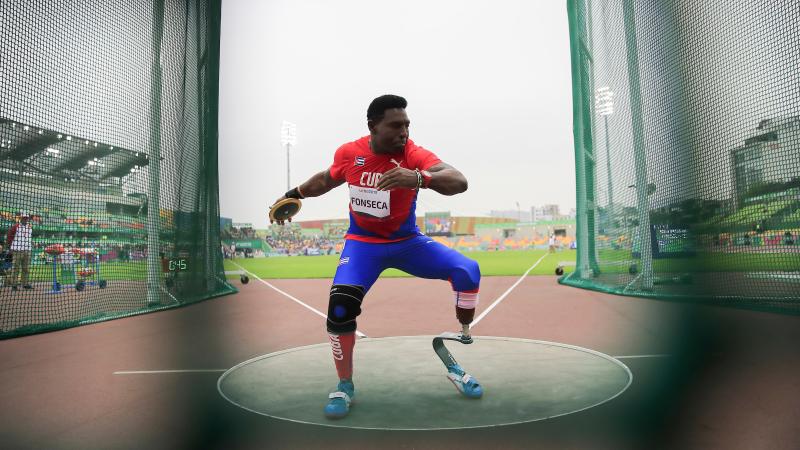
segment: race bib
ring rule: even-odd
[[[353,211],[367,214],[374,217],[381,218],[388,216],[390,213],[390,192],[366,187],[362,187],[350,185],[350,194],[351,204]]]

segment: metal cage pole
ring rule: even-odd
[[[163,34],[164,12],[163,2],[159,0],[153,0],[152,44],[153,60],[151,67],[151,107],[150,140],[148,160],[148,202],[147,225],[148,244],[147,263],[147,302],[149,307],[160,303],[160,293],[161,267],[159,254],[160,250],[160,179],[161,119],[161,85],[162,79],[161,56],[161,46]]]
[[[639,75],[638,56],[633,0],[624,0],[623,5],[624,28],[628,63],[627,67],[628,71],[630,109],[632,124],[634,150],[635,154],[636,188],[640,243],[641,265],[641,289],[648,290],[653,289],[652,252],[652,248],[650,232],[649,207],[648,196],[646,151],[644,139],[643,120],[641,98],[641,88]]]

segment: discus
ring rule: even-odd
[[[278,202],[272,206],[269,212],[269,217],[271,221],[288,221],[300,211],[302,204],[299,199],[287,198]]]

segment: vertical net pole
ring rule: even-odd
[[[197,2],[198,32],[201,28],[199,18],[201,14],[201,8],[206,8],[207,47],[204,54],[200,59],[204,61],[203,80],[203,90],[207,93],[202,115],[204,152],[206,156],[207,166],[206,178],[208,179],[206,202],[208,225],[206,229],[208,234],[206,239],[208,243],[206,258],[206,273],[217,273],[216,281],[207,276],[210,288],[216,289],[227,284],[223,275],[224,270],[219,238],[220,234],[219,205],[218,141],[219,65],[220,52],[219,43],[219,38],[221,30],[221,1],[210,1],[205,5]]]
[[[588,50],[583,39],[585,32],[584,16],[581,12],[578,2],[568,2],[568,17],[570,22],[573,107],[573,135],[575,143],[576,177],[577,243],[577,250],[576,275],[583,279],[592,278],[592,269],[590,263],[590,247],[588,211],[590,207],[587,193],[588,187],[586,157],[587,149],[591,144],[591,128],[586,119],[586,111],[587,105],[585,96],[586,86],[588,82],[588,70],[585,65],[588,64]]]
[[[161,46],[163,34],[164,14],[164,6],[161,0],[153,0],[153,27],[151,77],[152,87],[151,98],[150,151],[148,169],[148,201],[147,224],[148,244],[147,251],[147,301],[149,306],[160,304],[160,285],[161,271],[159,251],[160,247],[160,194],[161,114],[161,85],[162,79],[161,56]]]
[[[640,287],[646,290],[653,289],[652,257],[648,197],[646,152],[644,140],[643,117],[636,33],[633,0],[623,0],[623,10],[625,37],[627,56],[627,69],[629,85],[629,96],[635,159],[635,170],[638,217],[638,231],[640,239],[641,269],[641,278]]]

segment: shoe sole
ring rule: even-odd
[[[460,394],[467,398],[474,399],[478,399],[482,397],[483,393],[482,391],[479,396],[473,396],[466,394],[466,393],[457,383],[448,377],[447,376],[448,381],[450,381],[454,386]]]
[[[325,413],[326,418],[336,420],[341,419],[345,417],[349,414],[349,411],[345,413],[340,415],[336,414]]]
[[[349,414],[350,410],[355,402],[355,401],[352,397],[351,400],[350,405],[344,413],[340,414],[335,414],[327,412],[327,410],[324,410],[324,414],[327,418],[332,419],[340,419],[345,417]]]
[[[333,413],[329,413],[328,411],[324,411],[325,416],[330,419],[341,419],[345,417],[349,414],[350,410],[350,408],[349,408],[343,413],[339,414]],[[350,406],[351,408],[352,406],[352,401]]]

